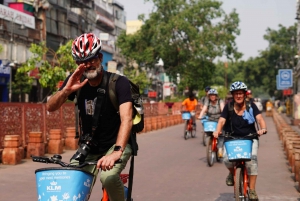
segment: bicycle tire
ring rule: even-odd
[[[214,153],[217,153],[215,154],[216,156],[216,161],[219,162],[220,162],[219,151],[218,150]]]
[[[187,140],[188,138],[188,131],[185,131],[184,135],[184,139]]]
[[[184,139],[187,140],[188,138],[188,122],[187,120],[185,124],[184,135]]]
[[[212,149],[212,141],[211,137],[208,141],[206,149],[207,157],[207,162],[210,167],[212,167],[214,163],[214,154],[215,156],[214,152],[215,153]]]
[[[206,140],[207,136],[205,132],[203,130],[203,137],[202,135],[203,139],[202,138],[203,142],[203,146],[206,146],[207,145]]]
[[[196,127],[194,126],[192,126],[191,135],[192,138],[195,138],[196,134]]]
[[[241,167],[237,167],[239,168],[236,168],[235,172],[234,183],[234,188],[235,200],[238,201],[245,201],[244,188],[244,177],[243,172]]]

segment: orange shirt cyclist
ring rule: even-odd
[[[196,126],[195,116],[196,108],[196,107],[198,103],[196,99],[195,100],[195,95],[191,93],[189,96],[189,98],[186,98],[182,103],[182,105],[181,110],[184,111],[189,111],[191,113],[193,122],[193,125]],[[182,109],[185,107],[185,110]]]

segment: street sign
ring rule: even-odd
[[[287,88],[281,87],[279,85],[279,75],[276,75],[276,86],[277,90],[283,90]]]
[[[278,83],[280,88],[288,88],[293,86],[293,73],[292,69],[280,69],[278,75],[279,81],[278,79],[279,83]]]

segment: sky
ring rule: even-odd
[[[297,0],[222,0],[223,3],[222,8],[226,13],[230,13],[234,8],[239,15],[240,21],[239,27],[241,32],[236,39],[238,50],[244,54],[242,59],[246,60],[251,57],[255,57],[259,55],[259,51],[267,48],[268,42],[263,39],[263,35],[265,35],[268,27],[277,30],[279,23],[286,27],[293,25],[297,21],[295,20],[296,14],[296,10]],[[123,5],[127,16],[127,20],[137,20],[138,15],[143,14],[148,14],[152,11],[153,3],[151,2],[144,3],[144,0],[116,0]]]

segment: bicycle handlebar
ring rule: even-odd
[[[54,156],[49,158],[45,157],[37,156],[31,156],[33,162],[48,163],[58,164],[63,167],[67,167],[80,168],[84,167],[88,165],[96,165],[98,161],[86,161],[81,164],[77,165],[74,165],[61,161],[62,157],[59,155],[54,155]],[[122,161],[123,160],[119,159],[114,163],[122,163]]]
[[[238,139],[252,139],[256,137],[259,137],[260,135],[256,133],[249,133],[248,135],[244,136],[232,136],[232,133],[225,133],[224,136],[225,138]],[[263,135],[267,134],[267,132],[263,134]]]

